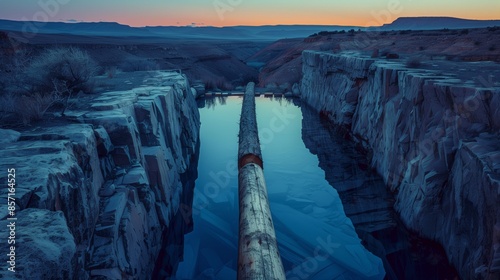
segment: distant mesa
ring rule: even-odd
[[[496,26],[500,26],[500,20],[474,20],[457,18],[449,17],[402,17],[397,19],[393,22],[389,24],[385,24],[379,29],[386,30],[424,30],[449,29],[481,28]]]
[[[305,38],[312,34],[323,31],[358,30],[415,30],[480,28],[494,26],[500,26],[500,20],[472,20],[448,17],[402,17],[389,24],[376,27],[343,26],[335,25],[281,25],[216,27],[195,23],[188,26],[156,26],[134,27],[114,22],[41,22],[27,22],[7,20],[0,20],[0,30],[20,32],[29,32],[45,34],[65,34],[89,36],[119,36],[152,37],[194,39],[205,39],[262,40],[273,41],[286,38]]]

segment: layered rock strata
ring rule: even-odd
[[[443,68],[436,61],[419,68],[407,68],[404,62],[371,58],[352,53],[337,54],[309,51],[304,51],[303,56],[303,78],[301,82],[301,98],[325,117],[348,130],[353,137],[371,153],[371,165],[382,177],[396,198],[395,208],[406,225],[420,234],[440,243],[463,279],[494,278],[499,275],[500,237],[500,86],[494,82],[500,71],[498,64],[484,62],[481,69],[492,69],[487,79],[478,74],[467,79],[460,69],[445,75]],[[478,68],[477,64],[461,63],[458,68]]]
[[[19,135],[11,131],[5,131],[1,133],[9,136],[0,149],[1,169],[16,168],[16,213],[17,220],[16,235],[16,274],[2,269],[0,276],[23,279],[147,279],[152,273],[164,239],[172,224],[173,219],[180,211],[183,193],[192,191],[183,188],[184,175],[192,163],[196,164],[199,127],[199,115],[193,93],[185,76],[168,72],[156,72],[145,81],[143,86],[127,91],[103,93],[93,100],[88,110],[67,112],[68,122],[51,124],[24,131]],[[7,211],[7,188],[1,188],[0,193],[1,200],[0,215],[0,226],[5,227],[8,222],[6,218],[11,217]],[[7,245],[5,241],[0,259],[5,263]],[[7,172],[0,174],[2,182],[6,181]]]

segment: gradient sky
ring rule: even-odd
[[[500,19],[500,0],[494,0],[349,0],[345,1],[323,0],[311,0],[307,2],[295,0],[0,0],[0,18],[13,20],[64,21],[74,20],[79,21],[111,21],[134,26],[178,25],[207,25],[218,26],[296,24],[348,25],[367,26],[380,25],[391,22],[399,17],[408,16],[448,16],[475,19]],[[57,3],[56,7],[49,5],[50,9],[44,9],[40,3]]]

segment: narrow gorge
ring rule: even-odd
[[[431,59],[418,67],[409,67],[403,60],[368,57],[354,52],[303,51],[302,56],[302,78],[287,94],[267,93],[257,101],[258,123],[268,134],[264,158],[269,163],[266,175],[278,240],[288,278],[305,280],[301,265],[320,255],[309,256],[318,236],[329,241],[336,234],[351,242],[307,277],[318,279],[336,273],[372,279],[397,279],[406,273],[414,276],[426,267],[443,267],[442,275],[455,268],[462,279],[498,279],[500,271],[500,86],[490,81],[500,76],[497,64],[488,62],[471,63]],[[212,266],[220,265],[219,275],[235,275],[231,254],[220,245],[235,247],[233,228],[235,210],[234,195],[237,191],[231,172],[225,170],[233,157],[229,147],[236,136],[231,127],[237,123],[241,100],[227,92],[198,101],[200,85],[191,87],[188,77],[177,72],[150,71],[139,87],[101,93],[84,106],[48,120],[40,126],[26,127],[19,130],[0,129],[1,170],[16,169],[15,275],[2,269],[0,278],[35,279],[162,279],[177,275],[202,275],[216,272],[197,266],[202,240],[216,240],[200,259]],[[206,187],[221,181],[225,183],[210,205],[198,208],[198,226],[208,225],[208,230],[193,230],[193,197],[205,191],[197,180],[199,170]],[[438,247],[448,258],[433,258],[435,251],[415,253],[410,244],[412,236],[422,237]],[[184,234],[196,232],[189,238],[196,248],[190,255],[192,262],[179,265],[184,259]],[[222,150],[210,150],[198,167],[200,145],[205,140]],[[0,207],[0,227],[8,228],[11,223],[8,207]],[[0,205],[7,205],[9,188],[1,188]],[[200,111],[210,124],[200,131]],[[394,265],[417,263],[411,271]],[[216,259],[216,252],[225,250],[227,257]],[[7,182],[7,172],[2,172],[0,181]],[[2,253],[1,261],[7,264],[9,256]],[[270,152],[287,146],[291,150]],[[7,241],[0,247],[9,252]],[[364,260],[361,266],[350,260]]]

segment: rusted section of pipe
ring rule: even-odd
[[[265,280],[285,280],[285,274],[278,248],[267,195],[267,190],[263,174],[261,152],[259,141],[255,111],[255,103],[254,84],[249,82],[244,98],[240,125],[238,158],[239,166],[239,235],[238,258],[238,280],[258,279]]]
[[[258,134],[258,130],[256,118],[255,93],[255,84],[251,81],[247,86],[243,100],[241,117],[240,118],[239,143],[238,158],[238,165],[240,169],[245,165],[243,160],[249,160],[260,165],[263,168],[262,158],[260,144]]]
[[[262,168],[263,167],[263,163],[261,158],[252,154],[246,154],[248,155],[244,155],[239,161],[238,168],[240,169],[246,165],[250,163],[253,163],[258,165]]]

